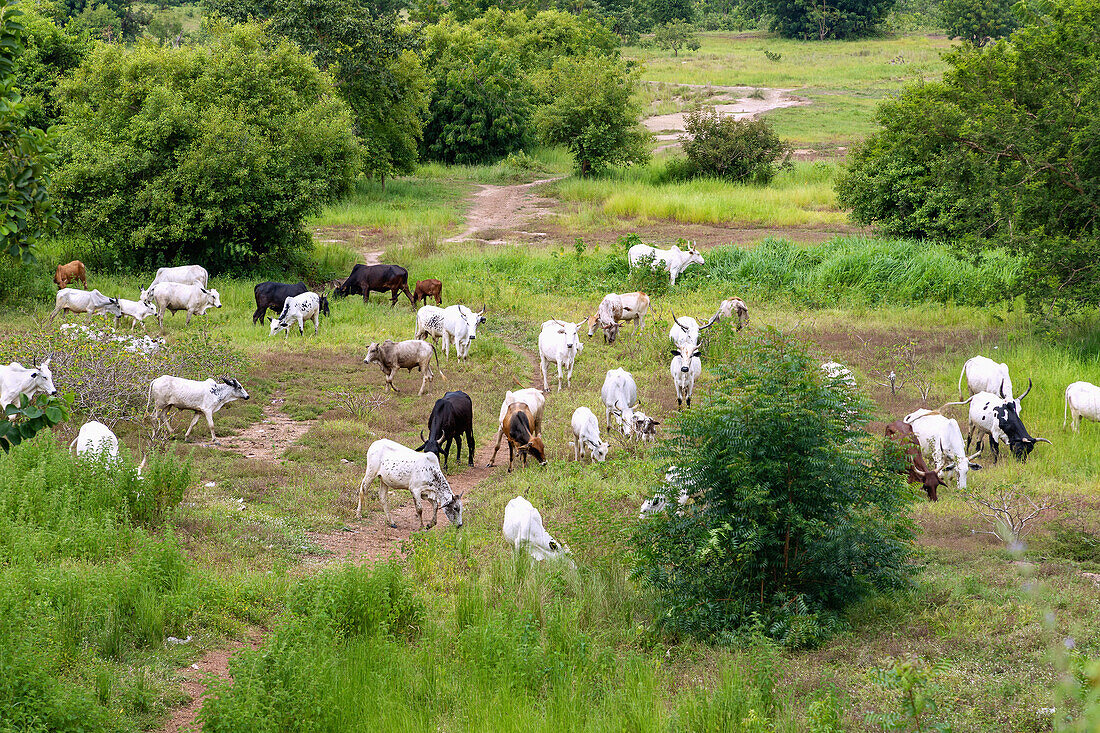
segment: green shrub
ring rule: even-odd
[[[949,36],[953,38],[959,38],[979,46],[991,41],[1007,36],[1013,31],[1017,23],[1012,7],[1015,3],[1011,0],[945,0],[939,8],[943,24]]]
[[[832,4],[818,3],[814,0],[766,0],[766,5],[771,16],[771,30],[786,38],[797,38],[805,40],[843,39],[864,36],[874,32],[877,26],[884,21],[896,0],[838,0]]]
[[[791,149],[778,136],[765,118],[738,120],[731,116],[722,117],[715,109],[700,109],[688,114],[685,119],[686,135],[681,137],[681,146],[696,175],[709,176],[737,182],[742,181],[760,185],[769,183],[780,170],[790,165]]]
[[[839,627],[838,614],[850,604],[874,592],[905,585],[912,526],[906,514],[912,495],[894,470],[894,461],[883,457],[879,440],[865,432],[867,402],[826,380],[804,346],[772,330],[746,340],[721,339],[710,346],[711,362],[719,364],[717,378],[706,401],[681,415],[661,449],[661,457],[677,467],[683,485],[695,498],[697,510],[676,514],[676,502],[670,502],[669,514],[642,522],[635,533],[636,576],[660,594],[660,625],[669,631],[725,640],[758,628],[791,648],[815,646]]]

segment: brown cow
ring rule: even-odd
[[[928,469],[921,451],[920,444],[910,424],[900,419],[886,425],[885,432],[886,437],[898,443],[907,458],[908,468],[906,472],[909,483],[917,483],[922,484],[930,500],[937,501],[938,497],[937,488],[943,484],[942,475],[953,467],[948,466],[938,472]]]
[[[508,409],[502,422],[504,434],[507,438],[509,446],[509,465],[508,472],[512,472],[512,464],[516,450],[522,456],[524,466],[526,466],[528,453],[542,465],[546,465],[545,450],[542,438],[534,434],[532,429],[535,419],[531,409],[524,403],[513,403]]]
[[[440,280],[434,279],[426,279],[428,280],[417,281],[414,290],[412,302],[413,302],[414,308],[421,299],[426,304],[429,297],[433,297],[436,301],[437,305],[441,305],[442,301],[441,297],[443,284]]]
[[[79,280],[84,288],[87,289],[86,274],[86,270],[84,264],[78,260],[74,260],[67,264],[57,266],[54,281],[58,288],[62,289],[68,286],[72,282]]]

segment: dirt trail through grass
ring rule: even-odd
[[[307,433],[316,420],[296,421],[280,409],[286,398],[281,397],[282,392],[278,392],[264,408],[264,419],[252,424],[234,436],[221,438],[215,447],[235,452],[252,459],[274,461],[291,445]]]
[[[534,191],[535,186],[560,180],[561,176],[533,181],[529,183],[507,186],[481,185],[472,197],[472,207],[466,217],[466,231],[443,241],[450,242],[473,240],[493,244],[503,244],[506,240],[520,237],[528,239],[539,239],[547,236],[545,232],[524,230],[532,221],[554,214],[549,210],[557,204],[554,200],[539,196]]]

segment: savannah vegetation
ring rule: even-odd
[[[217,133],[232,107],[283,97],[288,119],[324,105],[339,171],[326,185],[291,167],[284,138],[261,117],[241,120],[258,157],[288,174],[280,235],[297,238],[273,255],[251,233],[229,238],[239,259],[214,275],[225,306],[191,323],[167,318],[167,350],[151,358],[63,335],[43,321],[52,304],[52,266],[80,257],[100,290],[134,298],[172,249],[122,252],[140,227],[118,224],[97,235],[73,224],[34,243],[35,262],[0,259],[4,311],[0,361],[34,361],[52,351],[68,417],[0,457],[0,728],[28,730],[155,729],[182,700],[179,671],[230,640],[249,640],[200,714],[206,730],[416,729],[509,730],[1089,730],[1097,720],[1096,570],[1100,570],[1096,425],[1061,430],[1062,387],[1078,378],[1100,383],[1096,317],[1083,308],[1038,321],[1022,296],[1035,272],[1034,252],[1003,239],[851,228],[843,183],[852,173],[829,154],[876,129],[872,112],[884,96],[955,68],[937,57],[948,42],[917,36],[840,43],[699,33],[700,49],[683,56],[617,41],[660,25],[758,12],[668,0],[645,5],[605,2],[589,15],[500,11],[471,2],[404,7],[424,27],[424,47],[389,15],[399,6],[380,3],[247,3],[192,7],[208,20],[174,36],[146,27],[147,43],[119,46],[114,32],[74,32],[75,14],[30,15],[28,26],[55,29],[76,55],[37,75],[36,113],[60,123],[60,180],[76,154],[107,156],[73,83],[105,90],[121,68],[140,91],[138,110],[114,108],[104,90],[94,110],[130,146],[115,176],[129,176],[160,150],[188,164],[159,169],[148,196],[120,202],[123,183],[96,206],[157,206],[196,173],[192,147],[236,159]],[[603,293],[642,290],[655,298],[645,333],[587,341],[569,390],[549,395],[545,422],[551,465],[497,473],[472,489],[462,530],[444,526],[389,543],[378,562],[360,567],[329,561],[323,536],[384,532],[373,496],[362,524],[352,518],[366,445],[382,436],[415,446],[434,397],[457,387],[473,395],[478,458],[484,460],[503,390],[533,384],[537,327],[545,318],[590,316]],[[445,284],[444,299],[489,308],[468,364],[446,359],[429,395],[414,397],[415,375],[398,375],[399,394],[383,393],[381,374],[361,362],[368,341],[411,335],[408,304],[336,300],[318,335],[273,340],[249,319],[257,280],[343,277],[367,250]],[[1036,379],[1022,414],[1032,434],[1052,439],[1022,465],[1007,458],[972,475],[969,495],[951,487],[932,505],[893,473],[876,437],[881,421],[954,399],[960,363],[977,352],[1008,361],[1017,380]],[[825,155],[778,170],[768,183],[685,176],[680,153],[651,150],[634,125],[641,114],[708,108],[712,95],[673,83],[799,87],[815,104],[768,114],[775,138]],[[237,376],[253,396],[215,415],[224,442],[275,416],[304,426],[304,435],[270,461],[207,444],[204,424],[190,444],[150,429],[141,395],[150,374]],[[570,462],[568,416],[581,404],[596,410],[604,372],[619,365],[634,372],[645,411],[662,419],[662,444],[642,446],[615,439],[607,464]],[[469,195],[481,187],[560,177],[538,189],[561,212],[543,241],[525,246],[442,241],[463,229]],[[704,373],[693,408],[677,417],[667,364],[672,313],[708,319],[720,299],[736,293],[751,304],[747,332],[720,321],[704,342]],[[577,564],[537,564],[503,544],[498,524],[512,496],[528,496]],[[665,276],[626,268],[625,250],[634,243],[672,244],[691,227],[710,235],[705,265],[689,268],[671,289]],[[684,467],[708,509],[637,519],[637,506],[658,488],[670,461]],[[65,450],[81,421],[95,416],[113,426],[126,447],[117,466],[74,460]],[[1016,541],[974,508],[1006,497],[1051,507]],[[838,391],[816,368],[832,358],[853,368],[860,394]],[[236,207],[210,205],[204,217],[237,216],[244,227],[273,212],[240,197]],[[612,104],[623,136],[602,137],[581,111]],[[371,122],[386,104],[423,124],[392,132]],[[717,226],[777,229],[746,244],[726,241]],[[441,78],[488,91],[464,111]],[[409,97],[381,101],[369,72],[381,74]],[[468,47],[481,59],[467,77],[456,60]],[[237,74],[246,58],[283,73]],[[618,151],[568,143],[621,140]],[[254,195],[274,195],[274,181],[259,180]],[[188,231],[170,217],[166,236]],[[269,25],[232,24],[253,15]],[[895,395],[887,373],[904,377]]]

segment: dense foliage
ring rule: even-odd
[[[670,630],[715,639],[758,629],[792,647],[816,644],[836,623],[836,613],[873,592],[903,585],[907,576],[906,561],[912,532],[906,511],[913,495],[895,472],[894,460],[882,456],[880,440],[865,431],[867,403],[840,381],[826,379],[804,346],[772,330],[745,340],[727,340],[706,348],[717,377],[706,400],[681,416],[662,454],[676,468],[677,480],[695,500],[679,515],[672,500],[667,513],[640,524],[636,536],[637,576],[656,590],[665,611],[660,622]]]
[[[99,46],[64,88],[63,160],[56,181],[67,226],[112,244],[123,262],[146,269],[173,262],[198,261],[222,270],[254,265],[256,258],[311,246],[304,219],[347,190],[357,166],[358,150],[347,105],[333,95],[331,81],[287,41],[270,37],[259,27],[247,25],[218,30],[209,47],[196,48]]]
[[[657,27],[654,37],[654,44],[659,48],[673,51],[675,57],[680,49],[685,47],[690,50],[696,50],[700,49],[700,43],[696,37],[692,25],[683,21],[673,21]]]
[[[771,29],[784,37],[811,40],[842,39],[862,36],[873,32],[886,18],[896,0],[837,0],[831,3],[826,0],[766,0],[771,16]]]
[[[24,441],[33,438],[37,433],[55,426],[67,419],[72,402],[72,396],[65,398],[40,394],[31,399],[24,394],[18,394],[18,403],[6,405],[3,420],[0,420],[0,449],[7,452]]]
[[[685,135],[679,140],[688,160],[693,174],[767,185],[784,166],[789,165],[790,149],[778,136],[764,117],[741,120],[728,116],[723,117],[714,109],[700,109],[687,115],[685,119]]]
[[[60,120],[60,101],[56,93],[56,89],[62,78],[78,68],[92,46],[91,40],[85,36],[72,33],[69,28],[61,28],[48,18],[33,10],[25,9],[25,14],[21,19],[23,26],[23,51],[15,60],[16,85],[22,95],[27,111],[26,123],[30,126],[46,129]]]
[[[1015,0],[944,0],[940,8],[941,18],[945,29],[950,37],[962,39],[976,45],[983,45],[989,41],[1001,38],[1010,34],[1016,26],[1016,20],[1012,8]]]
[[[988,240],[1003,243],[1026,258],[1029,274],[1022,283],[1030,303],[1055,302],[1063,307],[1100,303],[1100,279],[1095,275],[1100,253],[1100,149],[1095,121],[1100,119],[1100,97],[1092,91],[1100,87],[1100,4],[1093,0],[1060,0],[1049,5],[1049,12],[1013,33],[1012,40],[978,48],[964,46],[945,57],[950,66],[942,82],[915,85],[881,106],[876,116],[883,128],[852,153],[848,172],[837,181],[838,197],[857,221],[899,235],[965,239],[981,249]]]

